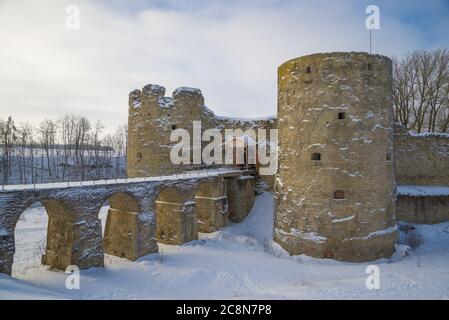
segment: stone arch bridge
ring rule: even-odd
[[[0,192],[0,273],[11,274],[15,250],[14,230],[21,214],[33,203],[40,202],[45,207],[48,216],[47,241],[45,252],[42,257],[42,263],[63,271],[68,265],[76,265],[81,269],[104,266],[104,253],[134,260],[145,255],[158,252],[157,242],[172,244],[180,244],[197,239],[198,232],[212,232],[225,225],[228,219],[235,222],[241,222],[251,210],[254,200],[254,178],[238,170],[218,169],[211,172],[192,172],[179,175],[156,178],[139,178],[115,181],[91,182],[71,186],[63,183],[47,184],[32,186],[9,186]],[[110,206],[103,236],[99,210],[108,201]]]

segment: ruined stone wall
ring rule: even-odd
[[[216,116],[211,110],[206,107],[202,93],[199,89],[182,87],[175,90],[171,97],[165,97],[165,88],[158,85],[148,85],[139,90],[135,90],[130,93],[129,98],[128,139],[128,161],[127,165],[128,177],[158,176],[162,174],[178,173],[180,168],[172,164],[170,160],[170,151],[175,143],[170,143],[170,133],[176,129],[186,129],[193,138],[193,121],[201,121],[201,126],[202,133],[205,129],[218,128],[224,137],[224,129],[242,129],[242,130],[262,128],[270,129],[276,127],[276,120],[271,118],[247,120]],[[202,142],[203,148],[209,142]]]
[[[389,256],[393,253],[397,227],[395,218],[393,154],[392,68],[390,59],[383,56],[360,53],[330,53],[310,55],[289,61],[279,67],[278,84],[279,95],[278,100],[279,158],[279,172],[276,182],[276,210],[274,239],[292,254],[305,254],[316,257],[350,261],[365,261]]]
[[[449,221],[449,196],[416,196],[400,195],[399,194],[396,205],[397,220],[415,223],[428,224],[435,224]]]
[[[396,125],[395,132],[395,147],[396,169],[396,179],[398,185],[436,185],[449,186],[449,134],[414,134],[408,133],[406,129]]]

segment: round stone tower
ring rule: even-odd
[[[363,53],[327,53],[306,56],[291,60],[281,65],[278,70],[279,171],[276,181],[276,211],[274,233],[274,240],[293,255],[303,254],[320,258],[330,258],[346,261],[366,261],[390,256],[394,251],[397,229],[395,215],[395,185],[393,164],[392,62],[388,57]]]

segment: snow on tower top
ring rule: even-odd
[[[148,84],[142,88],[142,92],[144,93],[155,94],[159,96],[164,96],[166,91],[165,87],[159,85],[153,84]]]
[[[185,87],[178,87],[180,88],[175,89],[173,93],[173,97],[177,96],[177,95],[185,93],[198,95],[202,95],[202,94],[201,90],[197,88]]]

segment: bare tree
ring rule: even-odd
[[[127,152],[127,140],[128,128],[126,124],[123,124],[118,127],[115,134],[117,138],[117,146],[119,149],[120,153],[124,155],[126,158]]]
[[[126,154],[126,126],[120,126],[114,133],[103,137],[104,126],[98,120],[92,128],[90,121],[84,117],[73,115],[67,115],[56,120],[46,119],[35,128],[30,123],[21,123],[16,127],[11,116],[6,121],[0,120],[0,176],[4,183],[23,183],[52,182],[70,179],[81,179],[121,177],[123,172]]]
[[[85,176],[85,159],[84,157],[89,136],[89,132],[91,129],[91,125],[88,119],[84,117],[77,117],[75,125],[75,139],[74,137],[76,162],[78,166],[81,170],[81,179],[84,180]]]
[[[416,73],[415,73],[411,63],[411,56],[407,56],[400,60],[397,58],[393,58],[393,68],[394,72],[393,83],[393,100],[395,108],[395,121],[408,129],[411,129],[413,122],[413,108],[415,104],[416,95],[415,91],[416,81]]]
[[[55,181],[55,177],[53,173],[54,169],[54,163],[55,161],[54,156],[56,133],[57,127],[57,123],[50,119],[46,119],[39,125],[39,134],[40,142],[45,152],[47,163],[47,168],[49,177],[52,182]]]
[[[60,137],[63,150],[62,151],[63,155],[62,156],[62,163],[60,164],[62,168],[62,179],[65,180],[66,173],[69,166],[69,162],[72,152],[74,145],[75,132],[76,122],[76,116],[72,115],[64,115],[60,120]]]
[[[394,72],[393,87],[393,98],[395,110],[395,120],[410,130],[414,130],[418,133],[423,132],[433,132],[437,131],[446,132],[449,126],[449,112],[448,108],[449,90],[449,51],[445,49],[444,50],[426,51],[416,51],[400,59],[395,58],[393,61]]]
[[[429,76],[427,88],[428,94],[427,92],[428,103],[427,101],[428,110],[426,119],[428,132],[434,132],[436,128],[436,124],[439,112],[443,106],[444,102],[447,98],[447,86],[449,82],[449,53],[445,50],[438,50],[430,53],[426,53],[430,61],[429,66]]]
[[[114,148],[117,152],[116,160],[115,165],[115,174],[116,176],[120,176],[120,167],[125,165],[127,160],[127,140],[128,128],[126,124],[119,126],[114,135],[115,137],[114,142],[115,140]]]
[[[27,168],[29,165],[28,160],[31,155],[29,155],[29,147],[31,143],[33,132],[32,125],[26,122],[19,124],[17,131],[18,143],[17,149],[18,153],[18,161],[17,161],[19,176],[20,183],[24,183],[24,184],[28,183],[28,175]]]
[[[17,139],[16,134],[17,130],[15,126],[14,121],[10,115],[6,121],[0,120],[0,142],[2,146],[2,159],[3,183],[7,185],[9,177],[11,174],[11,162],[14,144]]]
[[[100,137],[102,131],[104,127],[101,123],[102,122],[98,120],[95,125],[94,131],[92,137],[92,144],[94,155],[94,160],[95,176],[98,177],[100,168],[101,167],[100,158],[101,146],[102,148]]]
[[[113,134],[109,134],[104,137],[102,143],[103,146],[102,155],[103,156],[102,165],[108,168],[113,168],[112,176],[116,178],[123,177],[124,173],[123,170],[125,166],[126,160],[126,152],[127,148],[126,144],[127,130],[127,125],[120,125],[117,129]],[[107,169],[107,175],[109,176],[109,170]]]
[[[31,174],[30,180],[33,184],[37,182],[36,180],[36,176],[35,165],[36,165],[35,160],[35,155],[36,143],[34,135],[34,129],[31,125],[30,128],[30,134],[28,140],[29,140],[28,147],[28,159],[30,170],[30,176]]]

